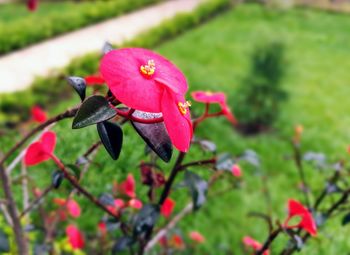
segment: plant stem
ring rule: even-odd
[[[11,184],[9,179],[2,164],[0,164],[0,175],[2,183],[4,194],[6,199],[8,203],[7,204],[8,211],[12,221],[15,238],[19,255],[27,255],[29,254],[27,242],[25,238],[24,232],[17,214],[17,210],[14,198],[11,189]]]
[[[32,210],[35,206],[35,205],[39,204],[46,195],[49,194],[50,191],[53,190],[53,186],[51,185],[47,187],[44,191],[45,192],[42,192],[40,196],[35,199],[30,205],[29,203],[29,206],[25,208],[23,212],[19,215],[19,218],[21,218],[23,217]]]
[[[104,211],[111,216],[117,219],[119,219],[119,216],[113,213],[106,207],[96,198],[81,186],[80,185],[76,179],[70,175],[65,167],[59,159],[54,155],[52,155],[52,158],[60,169],[64,174],[66,179],[82,194],[93,203]]]
[[[214,164],[216,163],[216,158],[212,158],[212,159],[201,160],[188,163],[187,164],[179,165],[177,170],[180,171],[192,166],[198,166]]]
[[[162,205],[168,196],[170,192],[172,186],[178,173],[181,171],[180,166],[186,154],[184,152],[180,152],[178,156],[177,160],[170,174],[169,178],[166,183],[162,193],[160,199],[158,203],[160,205]]]
[[[272,231],[267,239],[264,244],[262,248],[255,253],[255,255],[263,255],[265,251],[267,251],[269,248],[271,244],[277,237],[281,232],[282,231],[281,227],[278,227],[276,230]]]
[[[305,201],[306,204],[309,209],[311,208],[311,204],[308,193],[309,192],[308,187],[306,180],[302,163],[302,158],[300,149],[299,144],[297,144],[293,143],[294,153],[294,158],[299,174],[302,184],[302,191],[304,195]]]

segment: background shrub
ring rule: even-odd
[[[240,124],[241,130],[246,133],[254,133],[264,130],[272,125],[277,118],[281,109],[281,105],[287,98],[287,94],[282,85],[283,77],[284,79],[286,68],[285,53],[285,47],[283,43],[279,42],[270,42],[257,47],[252,54],[251,59],[250,70],[246,77],[243,80],[237,91],[234,102],[235,102],[234,109]]]

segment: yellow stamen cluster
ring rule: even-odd
[[[141,65],[140,70],[141,73],[146,76],[152,76],[155,72],[156,69],[154,60],[148,60],[148,61],[147,65]]]
[[[191,102],[187,101],[184,103],[180,102],[178,103],[178,107],[181,113],[181,114],[186,115],[187,113],[187,107],[188,109],[191,105]]]

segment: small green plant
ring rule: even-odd
[[[235,112],[240,123],[240,129],[245,133],[250,134],[259,132],[265,130],[271,126],[277,118],[281,109],[281,105],[287,98],[287,94],[282,85],[283,78],[285,74],[286,64],[284,53],[285,49],[284,45],[280,42],[273,42],[258,46],[254,51],[251,58],[251,65],[249,73],[243,80],[238,90],[234,100],[235,104],[234,106]]]

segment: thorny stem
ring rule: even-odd
[[[119,217],[120,216],[116,215],[112,212],[106,207],[96,198],[81,186],[80,185],[76,179],[70,175],[66,168],[63,164],[55,155],[51,155],[51,157],[56,164],[59,168],[64,174],[66,179],[82,194],[93,203],[98,207],[105,211],[106,213],[115,218],[119,219]]]
[[[302,193],[304,194],[305,202],[308,208],[310,209],[311,207],[311,203],[309,197],[309,193],[308,186],[306,180],[302,163],[302,158],[300,149],[299,144],[293,143],[294,153],[294,159],[301,179],[302,185]]]
[[[177,159],[175,164],[170,174],[169,178],[166,183],[160,198],[158,204],[161,205],[162,205],[168,196],[170,192],[172,186],[178,173],[180,172],[180,168],[179,167],[184,159],[186,153],[182,152],[180,152]]]
[[[139,118],[132,115],[133,112],[132,111],[130,115],[130,111],[124,111],[116,108],[115,111],[116,109],[117,114],[131,121],[146,124],[153,124],[163,122],[163,117],[158,118],[146,119]],[[136,110],[130,109],[134,111]]]
[[[0,175],[3,189],[5,197],[8,203],[7,204],[7,208],[12,221],[15,238],[18,250],[19,255],[25,255],[29,254],[27,242],[25,238],[24,232],[21,225],[17,212],[16,206],[11,190],[11,184],[9,179],[2,164],[0,164]]]
[[[216,163],[216,158],[212,158],[212,159],[201,160],[192,162],[185,164],[179,165],[176,169],[180,171],[192,166],[200,166],[214,164]]]
[[[267,251],[269,248],[271,244],[277,237],[282,231],[282,228],[280,227],[279,226],[276,230],[272,231],[268,238],[265,242],[262,248],[255,253],[255,255],[263,255],[265,251]]]
[[[21,218],[23,217],[33,209],[36,205],[40,203],[45,196],[49,194],[49,192],[53,190],[53,186],[51,185],[50,185],[42,192],[40,196],[35,199],[29,206],[25,208],[23,212],[19,215],[19,218]]]

